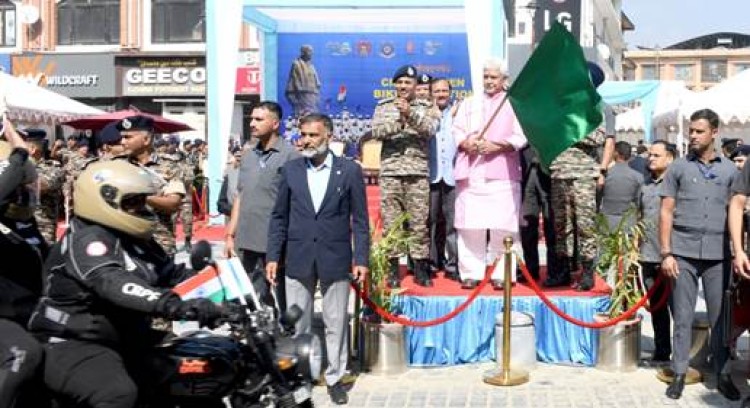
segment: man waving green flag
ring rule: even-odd
[[[602,114],[599,105],[601,98],[592,84],[583,51],[571,33],[560,23],[554,22],[552,27],[542,39],[509,90],[509,100],[529,142],[538,152],[543,165],[546,169],[559,154],[594,130],[602,121]]]

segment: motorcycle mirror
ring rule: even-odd
[[[191,251],[190,258],[190,264],[194,270],[198,271],[203,269],[211,263],[212,256],[212,252],[210,244],[206,240],[201,240],[196,243],[193,247]]]

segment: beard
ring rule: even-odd
[[[300,153],[303,157],[310,159],[320,156],[325,155],[328,150],[328,143],[324,143],[316,148],[307,148],[303,149]]]

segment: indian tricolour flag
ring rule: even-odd
[[[250,294],[252,284],[243,267],[238,258],[234,257],[224,260],[218,261],[216,268],[210,266],[189,279],[178,284],[173,290],[184,300],[199,298],[204,298],[212,300],[213,302],[220,303],[225,300],[232,300]]]

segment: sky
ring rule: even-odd
[[[736,32],[750,34],[750,0],[623,0],[622,9],[635,26],[635,30],[625,33],[625,39],[629,49],[635,49],[639,46],[654,48],[659,47],[666,47],[682,41],[703,35],[718,32]]]

